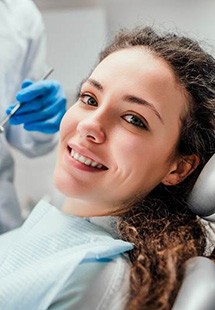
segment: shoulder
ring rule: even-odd
[[[125,309],[129,294],[130,279],[129,281],[130,273],[130,266],[127,258],[123,255],[118,255],[115,259],[108,261],[89,262],[80,264],[72,276],[67,282],[63,289],[56,298],[50,309],[65,309],[71,310],[75,309],[84,310],[86,309],[91,310],[121,310]]]
[[[8,15],[8,19],[10,18],[11,22],[11,26],[12,24],[18,32],[19,31],[23,35],[27,36],[29,34],[36,34],[36,32],[44,30],[44,26],[41,14],[39,10],[33,1],[29,0],[4,0],[5,7],[7,8]]]

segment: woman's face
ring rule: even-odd
[[[78,215],[101,215],[123,206],[125,202],[137,196],[147,194],[170,174],[176,168],[176,159],[173,154],[180,134],[181,120],[187,108],[187,100],[182,87],[178,84],[174,75],[167,63],[142,48],[128,48],[111,54],[98,65],[87,80],[83,83],[78,101],[68,110],[62,121],[60,131],[60,139],[58,157],[55,173],[55,182],[58,188],[66,195],[88,207],[71,211]]]

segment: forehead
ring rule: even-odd
[[[176,82],[176,77],[173,71],[167,62],[163,59],[155,55],[147,49],[143,47],[130,47],[112,53],[102,60],[97,66],[92,73],[92,75],[105,76],[105,73],[114,74],[112,78],[116,77],[125,78],[131,79],[136,77],[141,79],[141,77],[145,77],[146,74],[149,74],[151,78],[155,79],[159,82],[166,80],[167,83]]]

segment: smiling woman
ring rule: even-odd
[[[175,154],[183,117],[186,113],[187,105],[187,100],[184,87],[179,85],[171,69],[168,64],[141,47],[134,47],[121,50],[111,54],[102,61],[95,69],[89,78],[82,86],[78,101],[66,114],[61,126],[59,153],[59,161],[55,173],[57,186],[69,197],[79,192],[83,203],[87,202],[88,207],[91,201],[95,207],[86,209],[69,202],[71,212],[76,215],[95,216],[108,214],[117,210],[121,210],[123,201],[129,201],[138,195],[145,196],[156,186],[162,182],[175,184],[182,180],[198,163],[198,157],[192,154],[189,158],[193,165],[181,164],[181,156]],[[94,168],[87,164],[92,161],[99,164]],[[72,149],[68,154],[68,145]],[[87,172],[80,174],[80,170]]]
[[[120,32],[110,46],[102,52],[99,63],[81,86],[77,101],[66,113],[61,121],[58,155],[54,176],[55,185],[66,197],[65,203],[61,211],[42,202],[35,209],[18,233],[13,232],[0,238],[0,281],[4,281],[4,285],[0,286],[0,305],[10,310],[15,303],[21,305],[26,309],[54,309],[108,309],[163,310],[171,309],[180,286],[184,271],[183,266],[188,259],[205,253],[206,237],[199,219],[189,210],[188,197],[199,174],[214,152],[215,113],[215,60],[202,50],[198,44],[190,39],[172,34],[157,35],[151,28],[141,28],[128,32]],[[32,284],[36,282],[29,297],[22,298]],[[13,300],[6,298],[12,294]],[[14,280],[14,270],[17,276]]]

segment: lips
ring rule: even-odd
[[[68,149],[72,158],[76,161],[81,163],[89,167],[90,167],[101,170],[107,170],[108,168],[101,163],[96,161],[91,158],[84,155],[78,152],[69,146],[68,145]]]

